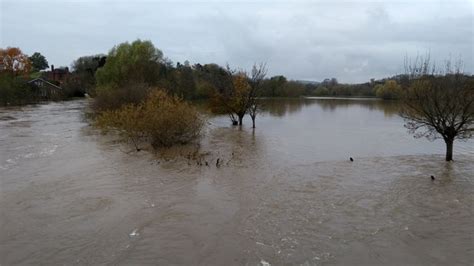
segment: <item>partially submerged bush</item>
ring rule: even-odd
[[[135,104],[127,104],[118,109],[114,110],[105,111],[98,116],[97,121],[97,125],[104,130],[115,129],[124,133],[126,137],[132,141],[138,150],[137,143],[142,140],[149,140],[154,147],[169,146],[176,144],[185,144],[199,137],[204,123],[203,119],[195,108],[177,96],[170,96],[165,91],[155,89],[151,91],[148,97],[143,103]]]
[[[146,122],[145,129],[151,137],[153,145],[160,146],[169,146],[173,144],[184,144],[196,138],[200,135],[203,124],[203,120],[197,110],[192,106],[177,96],[170,96],[164,91],[159,90],[151,93],[149,98],[144,105],[144,118]]]

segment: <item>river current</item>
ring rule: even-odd
[[[124,265],[464,265],[474,264],[474,141],[455,142],[454,162],[444,162],[444,142],[415,139],[404,128],[395,103],[374,100],[328,99],[267,100],[254,130],[250,128],[251,122],[248,118],[243,128],[232,127],[226,117],[209,117],[204,136],[198,143],[155,152],[145,146],[143,151],[137,152],[114,135],[103,135],[91,126],[84,115],[88,105],[87,100],[82,100],[0,109],[0,265],[44,264],[49,265],[92,265],[101,264]]]

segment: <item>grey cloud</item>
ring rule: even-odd
[[[79,56],[106,52],[116,44],[138,38],[151,40],[174,62],[188,60],[193,63],[228,63],[235,68],[249,68],[254,62],[267,61],[271,75],[282,74],[292,79],[306,79],[319,80],[329,77],[335,77],[344,82],[363,82],[373,78],[381,78],[402,72],[404,55],[412,56],[430,51],[433,59],[439,61],[451,55],[456,56],[461,55],[465,62],[465,71],[474,72],[473,57],[474,18],[471,1],[429,1],[425,0],[403,1],[241,1],[109,1],[7,1],[2,2],[1,11],[0,46],[20,46],[26,53],[41,52],[55,65],[68,65]]]

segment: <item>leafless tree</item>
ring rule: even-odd
[[[261,103],[258,97],[262,83],[267,73],[266,63],[260,63],[259,65],[255,64],[253,65],[249,80],[250,89],[248,103],[248,112],[252,120],[253,129],[255,127],[255,122],[258,111],[259,112]]]
[[[453,66],[451,59],[446,61],[443,69],[436,68],[435,64],[431,64],[429,56],[423,58],[419,57],[413,62],[409,62],[405,59],[405,67],[407,75],[409,79],[409,85],[403,89],[402,96],[403,108],[400,115],[405,119],[405,127],[416,137],[426,137],[431,140],[442,138],[446,144],[446,161],[451,161],[453,158],[453,144],[455,139],[467,139],[472,137],[474,130],[474,77],[465,75],[462,70],[463,65],[461,60],[456,61]]]

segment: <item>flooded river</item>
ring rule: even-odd
[[[132,148],[110,135],[104,136],[89,126],[83,115],[88,103],[84,100],[0,109],[0,265],[34,264],[53,265],[140,265],[144,264],[163,265],[474,265],[474,141],[455,142],[454,162],[444,163],[444,142],[413,138],[403,127],[403,120],[397,116],[397,104],[375,100],[297,99],[291,100],[268,100],[265,105],[266,110],[257,119],[257,128],[252,131],[248,117],[243,128],[232,127],[226,117],[210,117],[205,135],[199,144],[155,153],[150,151],[130,152]],[[188,154],[196,151],[200,160],[188,160]],[[437,179],[433,183],[429,175],[434,175]]]

